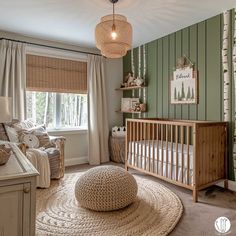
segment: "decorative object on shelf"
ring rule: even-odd
[[[136,103],[139,103],[140,101],[140,99],[138,98],[130,98],[130,102],[131,100],[130,105],[131,103],[130,111],[135,111],[135,107]]]
[[[140,106],[141,112],[145,112],[146,110],[146,103],[140,103]]]
[[[144,103],[136,103],[135,106],[134,111],[139,112],[145,112],[146,110],[146,104]]]
[[[121,88],[128,87],[133,87],[137,86],[141,87],[144,83],[144,80],[140,77],[139,76],[135,78],[136,77],[132,76],[132,73],[128,73],[127,77],[126,75],[125,78],[124,83],[121,84]]]
[[[125,137],[126,133],[126,127],[124,126],[121,127],[115,126],[112,128],[112,137]]]
[[[121,101],[121,111],[130,111],[131,104],[129,103],[131,102],[130,99],[131,98],[122,98]]]
[[[141,111],[140,104],[141,103],[137,103],[136,102],[134,111],[140,112]]]
[[[11,148],[6,146],[5,144],[1,144],[0,147],[0,165],[2,165],[6,164],[10,157],[12,153]]]
[[[177,60],[177,64],[176,69],[173,73],[173,80],[170,81],[170,86],[171,104],[197,104],[198,102],[197,80],[197,72],[193,70],[193,65],[194,65],[189,58],[188,58],[184,55],[185,56],[181,57]],[[186,63],[188,59],[189,63]]]
[[[139,98],[122,98],[121,103],[121,111],[124,112],[130,112],[135,111],[135,107],[136,103],[139,103]]]
[[[134,86],[134,83],[135,77],[133,77],[131,73],[127,73],[129,74],[126,76],[126,78],[125,82],[127,86],[124,87],[129,87]]]
[[[142,86],[144,82],[144,80],[140,77],[138,76],[134,81],[135,85],[138,86]]]
[[[130,23],[128,22],[126,17],[122,15],[116,14],[115,13],[114,5],[119,1],[117,0],[110,0],[110,1],[113,5],[113,14],[111,15],[107,15],[101,18],[101,22],[100,23],[96,25],[95,34],[96,44],[97,48],[101,50],[101,54],[106,57],[111,58],[119,58],[125,56],[127,52],[131,47],[132,43],[132,27]]]

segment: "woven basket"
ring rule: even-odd
[[[111,161],[119,163],[124,163],[125,161],[125,137],[114,137],[110,136],[110,153]]]
[[[4,147],[0,147],[0,165],[2,165],[6,164],[9,159],[11,155],[11,150],[10,148],[6,148],[4,145]]]

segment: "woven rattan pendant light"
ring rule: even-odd
[[[132,41],[132,28],[131,23],[127,22],[127,18],[123,15],[115,14],[114,9],[114,4],[118,2],[118,0],[110,0],[110,1],[113,5],[113,14],[111,15],[107,15],[101,18],[101,22],[96,26],[95,32],[96,44],[97,48],[101,50],[101,54],[106,57],[109,58],[119,58],[125,56],[127,52],[131,47]]]

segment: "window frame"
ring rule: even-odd
[[[26,54],[30,54],[39,56],[52,57],[58,58],[61,59],[74,60],[78,61],[87,62],[88,64],[88,55],[86,54],[80,53],[78,52],[68,51],[61,49],[55,49],[43,47],[41,46],[27,45],[26,48]],[[58,120],[61,116],[61,112],[57,112],[57,108],[58,109],[61,111],[61,106],[58,108],[56,104],[56,110],[53,120],[54,123],[56,128],[47,128],[48,131],[52,133],[55,132],[58,134],[61,132],[63,133],[67,132],[74,133],[88,132],[88,126],[86,127],[82,127],[68,128],[64,128],[60,127],[61,122],[61,118],[60,120]],[[88,119],[89,119],[88,98],[87,96],[87,105]],[[60,99],[56,96],[56,103],[58,103]],[[60,94],[61,93],[57,93],[55,94]],[[90,51],[93,52],[93,51],[94,50]],[[87,95],[88,97],[88,92]]]

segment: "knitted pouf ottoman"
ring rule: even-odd
[[[75,194],[76,198],[81,206],[92,210],[99,211],[110,211],[120,209],[125,207],[132,203],[135,199],[137,194],[138,187],[136,181],[132,175],[122,168],[114,166],[98,166],[100,167],[95,167],[89,170],[80,177],[77,181],[75,187]]]

